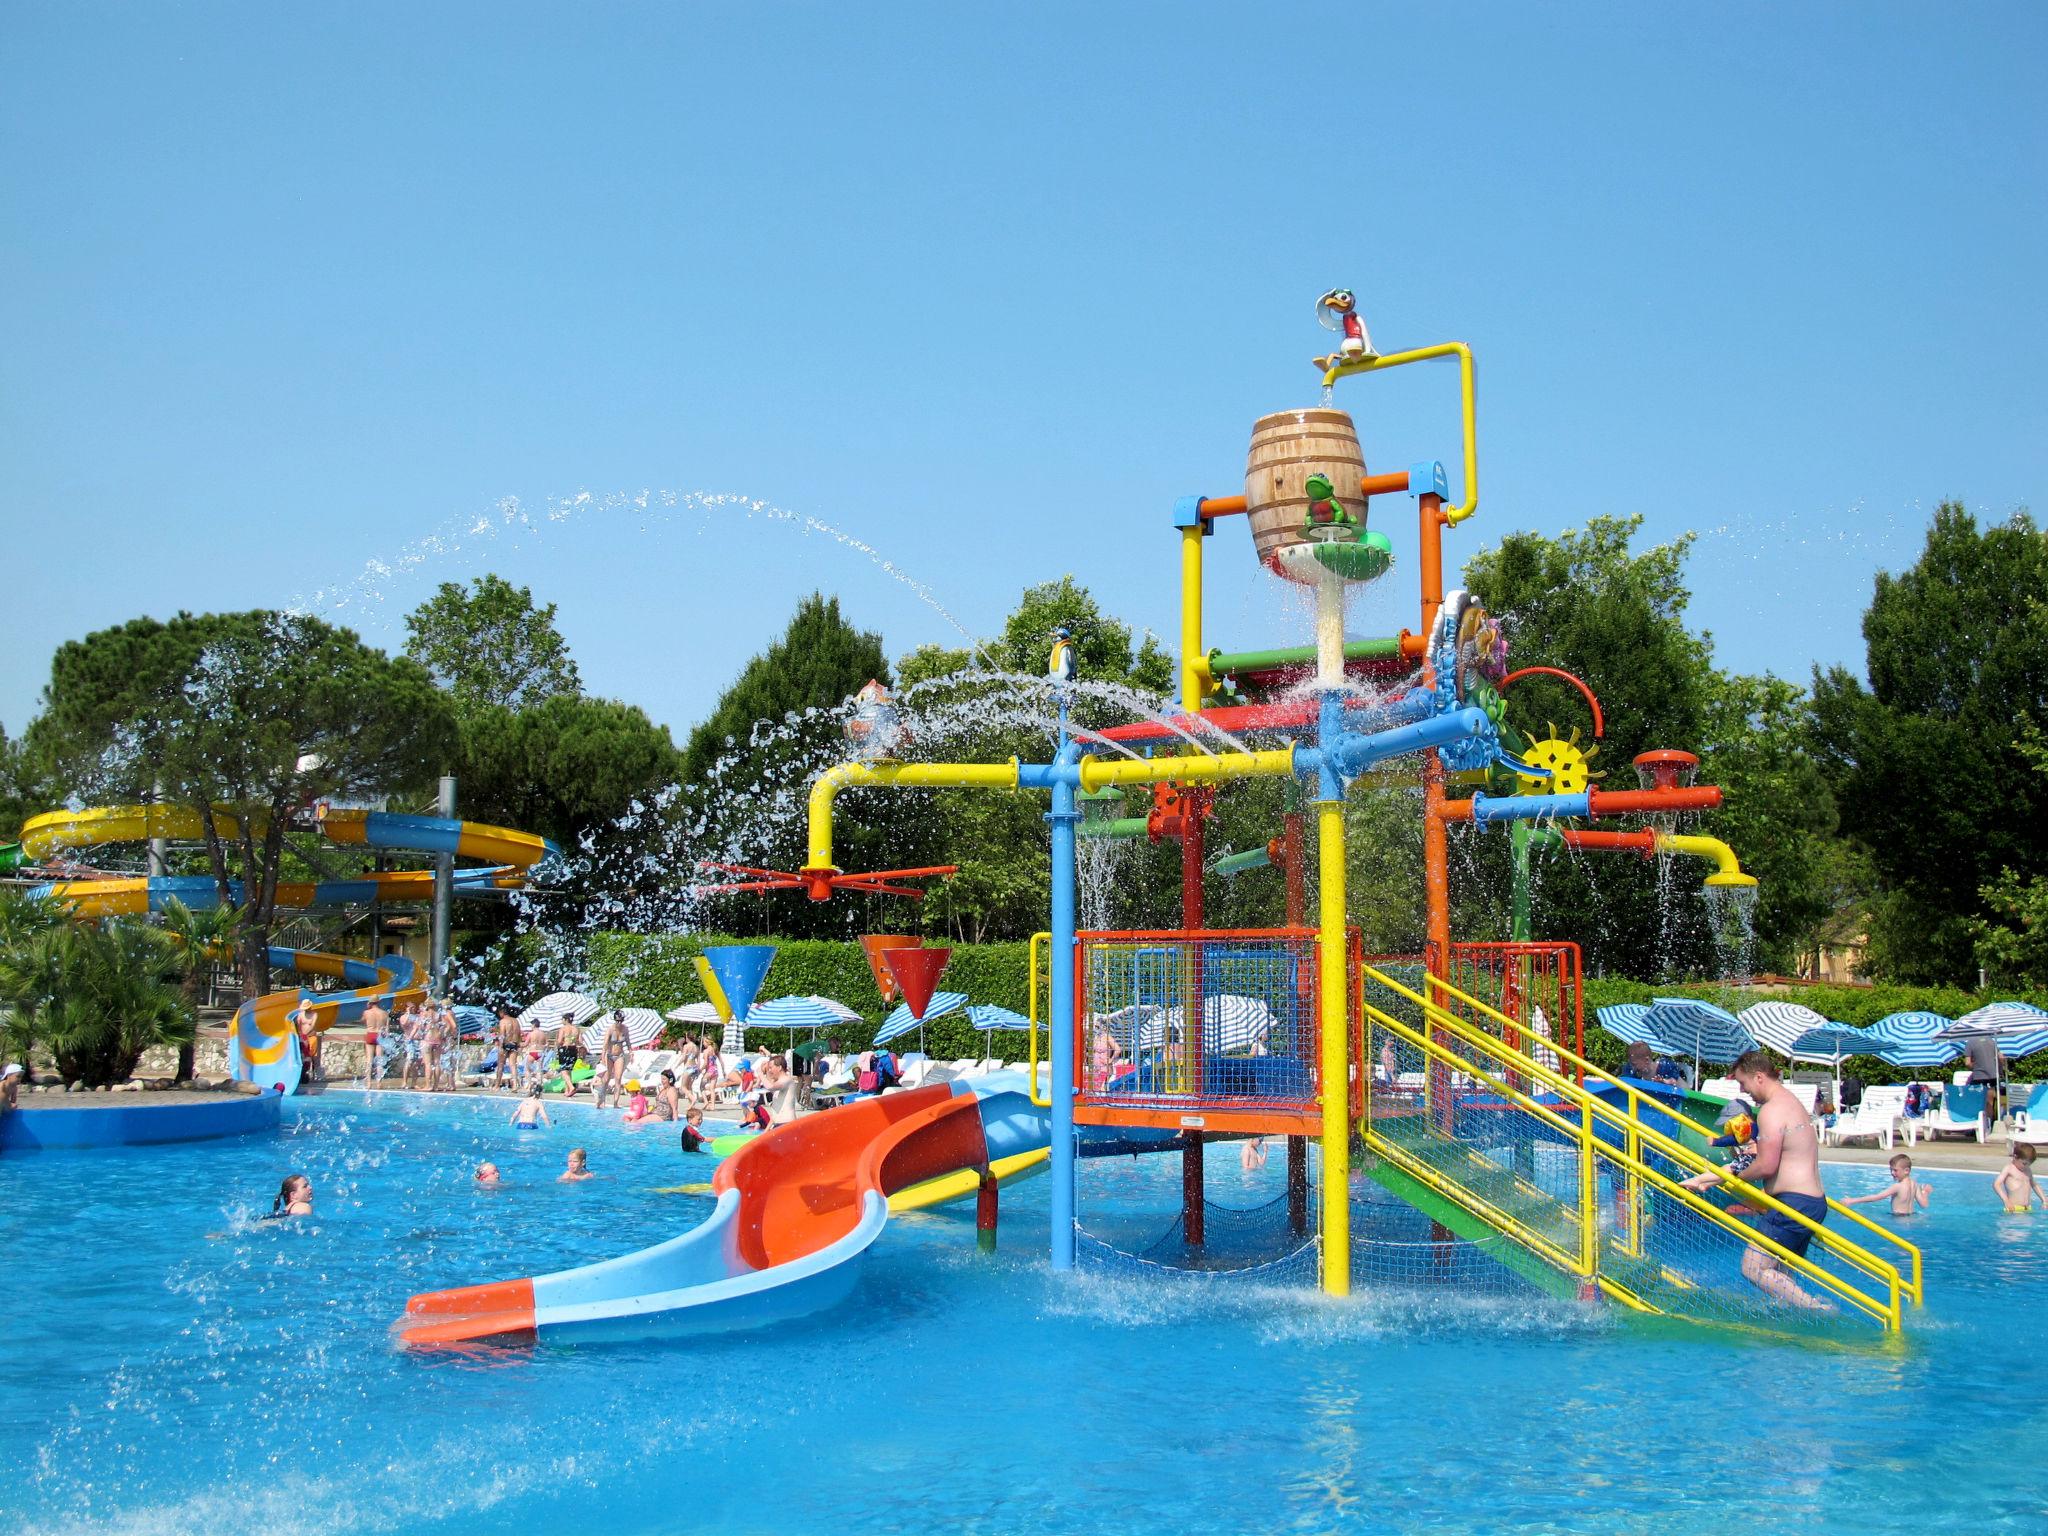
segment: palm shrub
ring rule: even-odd
[[[160,930],[127,920],[111,919],[96,925],[64,923],[19,936],[0,950],[0,1010],[11,1038],[25,1047],[32,1039],[52,1052],[62,1081],[96,1087],[128,1079],[144,1051],[156,1045],[184,1046],[193,1038],[195,1019],[182,992],[182,956],[175,940]]]
[[[162,931],[176,944],[181,973],[181,988],[188,1010],[196,1021],[209,964],[235,962],[235,942],[244,916],[240,908],[221,906],[193,908],[173,897],[161,912]],[[194,1047],[190,1040],[180,1046],[176,1077],[181,1082],[191,1079],[194,1071]]]

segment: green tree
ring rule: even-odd
[[[638,706],[584,696],[555,695],[520,711],[489,704],[464,709],[459,717],[459,747],[455,763],[463,814],[467,818],[539,833],[569,846],[627,814],[635,802],[676,781],[682,761],[666,728],[654,724]]]
[[[2027,724],[2048,721],[2048,615],[2037,595],[2048,589],[2048,540],[2025,513],[1984,529],[1960,504],[1944,503],[1934,515],[1919,561],[1898,576],[1880,573],[1863,623],[1867,682],[1838,667],[1815,676],[1814,705],[1818,758],[1835,790],[1844,830],[1866,849],[1878,883],[1867,961],[1873,974],[1898,981],[1959,981],[1972,974],[1986,886],[2003,891],[2002,871],[2023,883],[2048,868],[2048,779],[2032,771],[2025,750]]]
[[[1555,537],[1520,531],[1467,559],[1468,588],[1509,624],[1513,666],[1549,665],[1575,673],[1601,700],[1608,731],[1593,766],[1620,787],[1633,787],[1630,758],[1648,748],[1695,747],[1705,738],[1714,691],[1710,641],[1684,623],[1690,594],[1683,575],[1691,534],[1636,552],[1631,546],[1643,519],[1601,516]],[[1555,853],[1539,858],[1538,933],[1581,943],[1590,970],[1646,977],[1703,964],[1706,937],[1693,902],[1666,904],[1654,869],[1638,861],[1604,856],[1574,858]],[[1506,937],[1509,851],[1504,833],[1455,828],[1453,843],[1470,845],[1453,874],[1460,932]],[[1510,718],[1532,736],[1551,723],[1591,736],[1585,702],[1566,684],[1540,676],[1518,682],[1507,696]]]
[[[60,923],[0,946],[0,1007],[11,1039],[37,1042],[51,1051],[64,1082],[96,1087],[128,1079],[144,1051],[158,1045],[188,1045],[195,1023],[179,984],[181,961],[174,941],[163,931],[122,918],[95,924]]]
[[[408,616],[406,654],[418,662],[463,705],[517,711],[581,692],[579,672],[555,623],[556,604],[536,605],[527,587],[516,587],[495,574],[485,574],[468,585],[446,583]]]
[[[2014,989],[2048,989],[2048,874],[2006,869],[1979,891],[1988,914],[1971,922],[1978,962],[1991,984]],[[2037,774],[2048,776],[2048,742],[2037,725],[2029,722],[2018,748]]]
[[[290,825],[322,798],[364,801],[417,790],[427,783],[454,728],[446,701],[421,666],[367,647],[352,633],[310,617],[261,612],[137,620],[59,647],[31,742],[40,739],[86,793],[137,796],[157,790],[165,801],[190,807],[201,820],[206,861],[221,903],[243,906],[238,959],[245,996],[268,989],[267,947]]]

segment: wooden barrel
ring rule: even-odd
[[[1350,414],[1333,408],[1311,408],[1267,414],[1255,423],[1247,460],[1246,498],[1258,559],[1277,571],[1274,557],[1283,546],[1300,542],[1308,501],[1304,486],[1307,477],[1318,470],[1330,477],[1338,502],[1364,523],[1368,504],[1359,493],[1366,467]]]

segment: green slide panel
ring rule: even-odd
[[[1580,1295],[1580,1278],[1558,1269],[1465,1208],[1445,1198],[1383,1158],[1375,1156],[1360,1171],[1392,1195],[1410,1205],[1460,1238],[1483,1243],[1485,1253],[1547,1294],[1561,1300],[1576,1301]]]

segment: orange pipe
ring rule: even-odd
[[[1406,471],[1364,476],[1361,482],[1361,495],[1367,498],[1377,495],[1405,493],[1410,487],[1410,474]]]
[[[1420,588],[1421,616],[1419,634],[1425,638],[1432,632],[1443,593],[1441,531],[1447,522],[1442,507],[1442,497],[1435,493],[1426,493],[1418,497]]]
[[[1589,830],[1565,830],[1558,833],[1562,842],[1572,848],[1638,852],[1648,858],[1656,853],[1656,832],[1646,829],[1632,831],[1616,832]]]
[[[1247,497],[1241,495],[1233,497],[1205,498],[1198,503],[1197,514],[1206,519],[1246,513],[1248,509]]]

